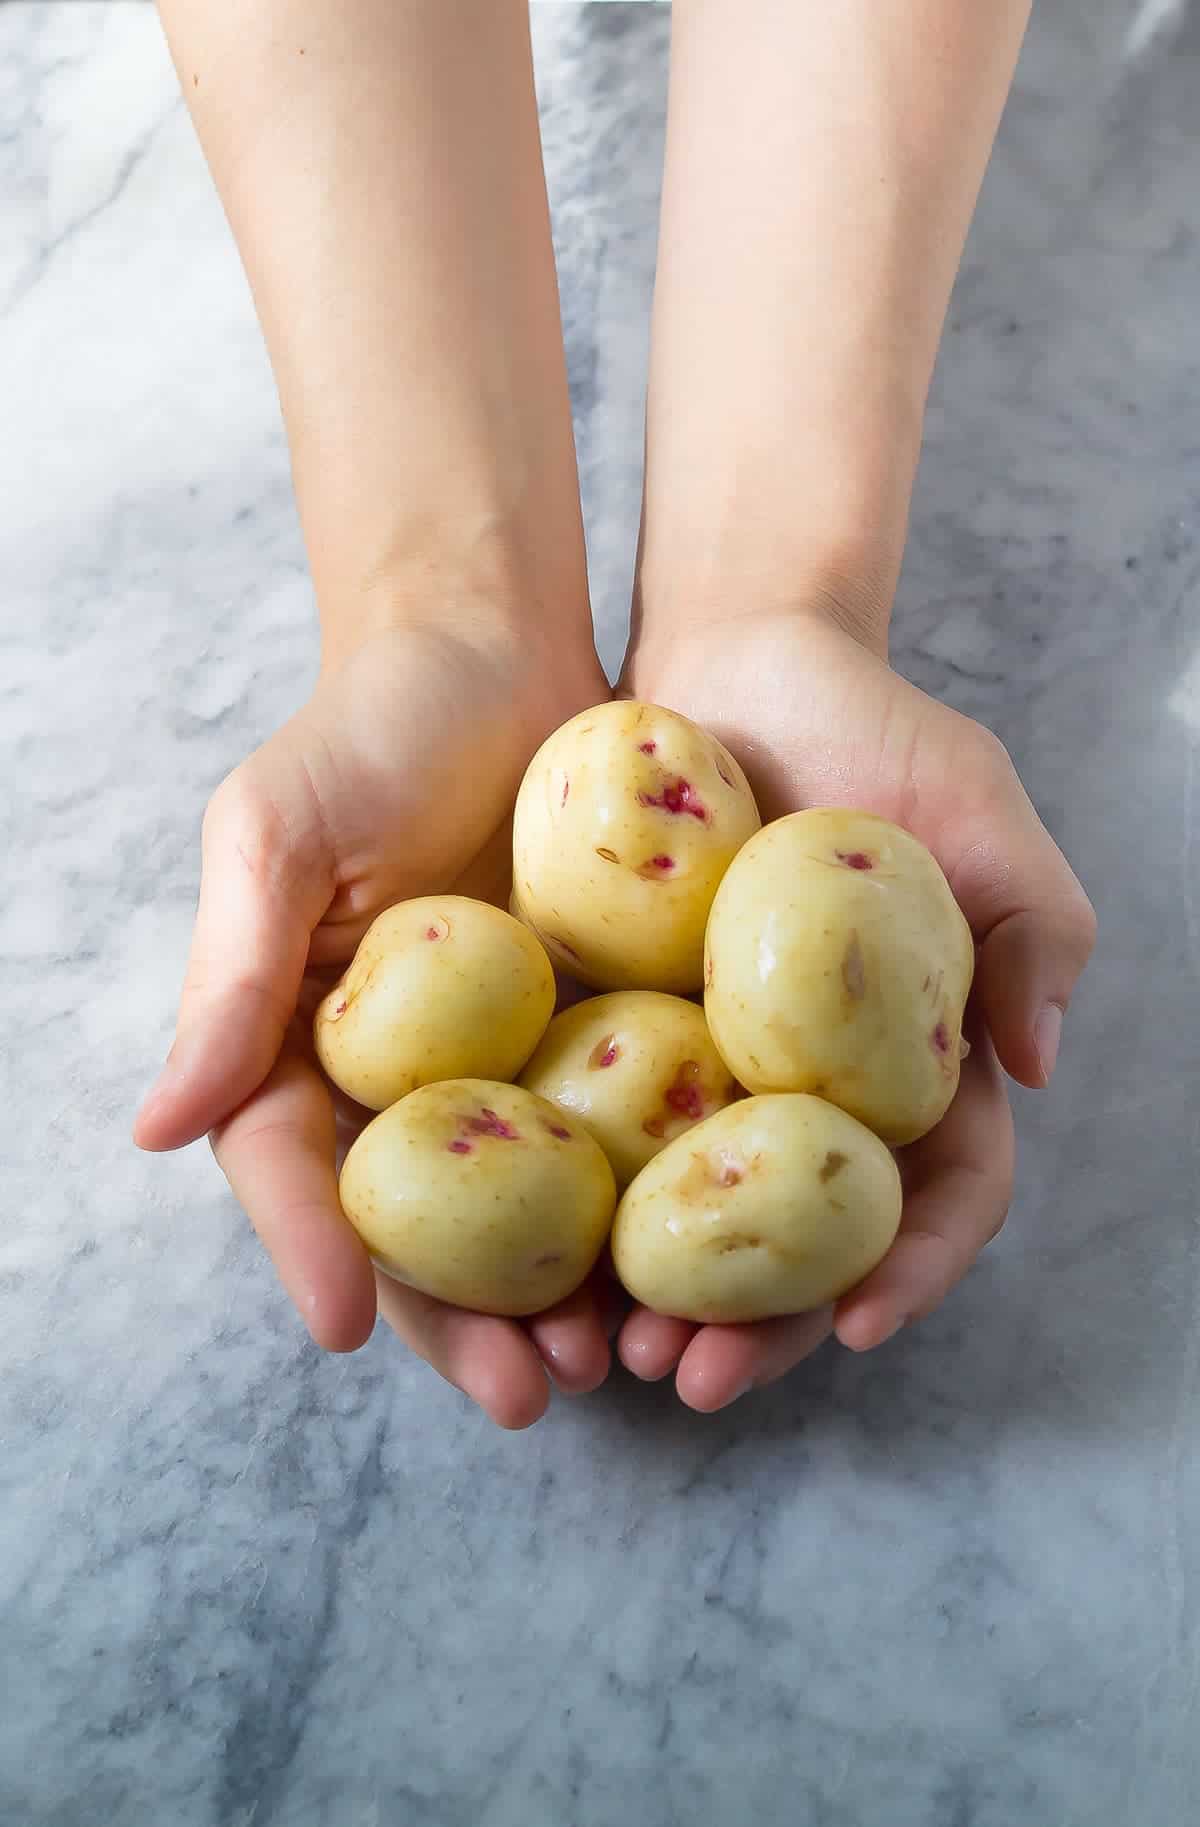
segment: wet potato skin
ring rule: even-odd
[[[519,792],[514,815],[514,911],[536,931],[557,965],[577,980],[599,989],[643,988],[684,994],[702,987],[704,925],[719,881],[735,854],[761,822],[741,766],[715,738],[675,712],[621,700],[581,713],[552,735],[531,762]]]
[[[554,974],[545,950],[527,928],[499,908],[461,896],[445,895],[412,899],[389,908],[370,925],[343,980],[321,1001],[314,1020],[314,1041],[320,1062],[333,1082],[359,1103],[379,1111],[423,1084],[464,1076],[506,1080],[515,1078],[542,1036],[554,1009]]]
[[[341,1204],[378,1266],[395,1278],[447,1302],[479,1312],[513,1316],[537,1314],[568,1296],[587,1278],[608,1236],[616,1197],[612,1171],[600,1148],[573,1117],[516,1085],[476,1080],[455,1080],[426,1085],[388,1108],[365,1128],[347,1153],[340,1180]]]
[[[740,1100],[696,1126],[657,1155],[624,1193],[617,1209],[612,1238],[613,1260],[622,1283],[635,1298],[657,1312],[703,1323],[750,1321],[819,1308],[852,1287],[880,1261],[896,1236],[901,1210],[900,1176],[890,1150],[862,1125],[833,1105],[804,1094],[781,1094]]]
[[[714,1041],[732,1072],[751,1092],[811,1092],[840,1105],[894,1147],[916,1140],[941,1120],[957,1088],[962,1052],[962,1018],[975,964],[971,931],[936,860],[912,834],[876,816],[848,809],[812,809],[784,817],[761,830],[738,855],[717,890],[706,933],[705,1010]]]
[[[627,1185],[648,1161],[678,1135],[732,1101],[740,1091],[710,1039],[702,1010],[690,1001],[648,990],[602,994],[557,1014],[521,1076],[521,1084],[576,1115],[605,1150],[620,1186]]]

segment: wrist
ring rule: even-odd
[[[786,617],[835,625],[881,658],[887,658],[891,608],[903,550],[903,529],[886,536],[877,527],[852,529],[835,538],[826,530],[810,539],[790,538],[785,546],[767,536],[718,544],[698,541],[673,564],[664,551],[653,564],[643,558],[634,587],[633,642],[644,651],[663,651],[673,642],[719,625],[727,629],[741,620]]]
[[[519,539],[476,528],[470,538],[417,540],[370,566],[347,571],[336,587],[319,588],[322,672],[333,671],[362,646],[377,638],[407,631],[440,635],[466,646],[499,654],[518,648],[533,662],[595,663],[586,575],[582,554],[545,547],[536,557]]]

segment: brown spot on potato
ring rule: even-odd
[[[541,1120],[542,1126],[550,1135],[559,1140],[568,1141],[572,1139],[570,1131],[562,1125],[543,1118]]]
[[[762,1247],[762,1238],[747,1234],[731,1233],[714,1240],[713,1245],[714,1252],[719,1255],[729,1254],[745,1248],[754,1249]]]
[[[712,957],[710,955],[705,958],[704,967],[704,983],[705,987],[711,987],[714,980],[714,965]]]
[[[662,1139],[665,1134],[665,1120],[661,1117],[655,1116],[645,1120],[642,1126],[645,1133],[656,1139]]]
[[[595,847],[595,854],[605,861],[614,864],[619,864],[620,860],[617,854],[609,848],[605,847]]]
[[[824,1184],[833,1179],[848,1163],[848,1158],[845,1154],[835,1150],[829,1150],[826,1155],[824,1162],[819,1172],[819,1180]]]
[[[856,930],[851,930],[843,956],[841,967],[842,982],[849,997],[854,1001],[861,1001],[865,994],[865,968],[860,941]]]
[[[537,1258],[532,1265],[535,1270],[545,1268],[560,1263],[563,1259],[563,1252],[550,1251],[544,1253]]]

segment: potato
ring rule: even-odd
[[[680,715],[646,704],[613,701],[578,715],[545,741],[526,771],[516,802],[513,832],[514,876],[513,911],[536,931],[554,960],[568,975],[600,989],[644,988],[687,993],[702,984],[704,925],[719,881],[738,849],[761,823],[742,769],[717,740]]]
[[[837,1104],[893,1146],[914,1141],[940,1121],[957,1089],[962,1051],[962,1017],[975,963],[972,934],[939,866],[918,839],[880,817],[848,809],[811,809],[768,824],[741,852],[720,885],[710,916],[706,941],[705,1011],[714,1041],[734,1075],[752,1092],[811,1092]]]
[[[739,1090],[712,1043],[701,1009],[691,1002],[657,992],[629,991],[599,996],[577,1004],[554,1017],[519,1080],[523,1086],[576,1115],[604,1150],[620,1185],[626,1185],[665,1144],[735,1098]]]
[[[612,1254],[621,1282],[635,1298],[657,1312],[699,1322],[749,1321],[819,1308],[856,1284],[883,1258],[897,1231],[901,1209],[900,1175],[888,1148],[859,1123],[833,1105],[801,1093],[749,1098],[729,1106],[670,1144],[643,1169],[619,1202],[612,1237]]]
[[[516,1316],[538,1313],[566,1297],[586,1279],[608,1235],[616,1194],[612,1171],[599,1146],[571,1116],[519,1087],[472,1078],[426,1085],[390,1107],[367,1126],[349,1149],[340,1177],[341,1205],[378,1265],[391,1276],[444,1301],[485,1313]]]
[[[537,939],[511,915],[489,904],[446,894],[402,902],[386,910],[368,928],[344,977],[319,1005],[313,1026],[317,1054],[328,1076],[353,1099],[380,1111],[417,1087],[440,1080],[467,1077],[514,1079],[541,1037],[552,1014],[556,995],[552,966]]]

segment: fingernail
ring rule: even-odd
[[[1034,1041],[1044,1081],[1048,1083],[1054,1071],[1060,1044],[1063,1018],[1062,1011],[1057,1005],[1048,1004],[1039,1012],[1034,1025]]]

